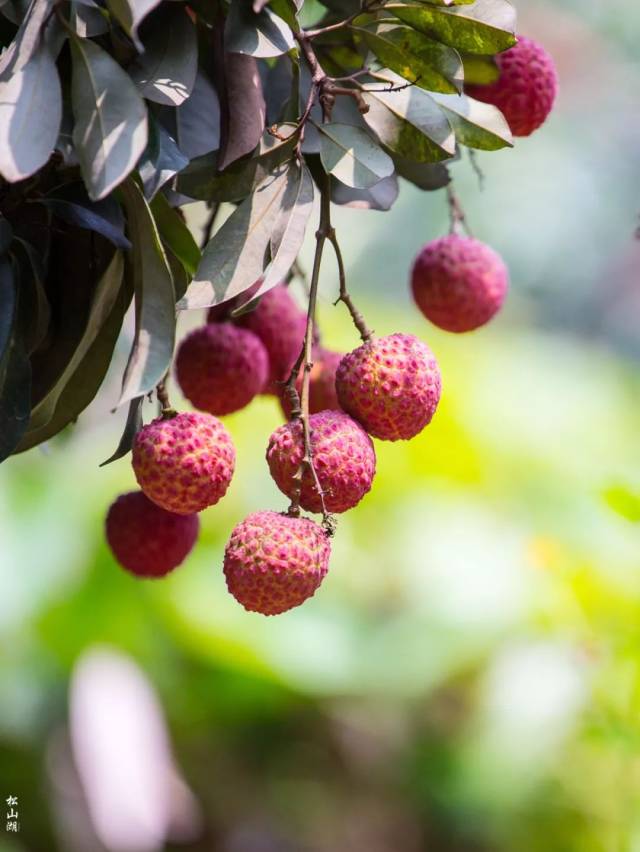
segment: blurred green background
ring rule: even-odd
[[[185,564],[164,582],[137,583],[115,564],[103,540],[103,517],[114,496],[135,486],[128,459],[99,470],[117,442],[124,412],[111,413],[129,343],[125,334],[108,384],[76,426],[47,446],[9,460],[0,470],[0,795],[18,797],[20,832],[0,831],[1,852],[186,849],[228,852],[638,852],[640,848],[640,343],[640,248],[634,241],[640,168],[640,10],[623,0],[543,2],[519,2],[520,31],[543,40],[558,62],[562,88],[558,107],[546,127],[511,151],[480,156],[484,190],[467,160],[453,166],[454,182],[475,234],[502,252],[512,270],[513,288],[506,310],[488,329],[458,338],[432,329],[411,306],[407,284],[409,264],[421,244],[447,230],[444,193],[421,194],[406,185],[390,214],[337,209],[335,220],[348,264],[350,289],[377,332],[413,331],[431,344],[443,369],[444,397],[434,423],[411,443],[377,445],[378,471],[373,491],[356,510],[340,518],[329,574],[316,597],[299,609],[272,620],[245,613],[226,592],[221,570],[223,548],[231,527],[251,510],[286,507],[263,462],[268,434],[282,419],[277,403],[264,397],[227,421],[238,450],[238,466],[227,498],[204,514],[201,541]],[[330,254],[323,273],[320,318],[324,345],[344,351],[357,343],[342,306],[332,308],[336,282]],[[203,320],[200,315],[182,318],[183,330]]]

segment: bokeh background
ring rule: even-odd
[[[173,848],[233,852],[638,852],[640,841],[640,244],[635,242],[640,166],[640,9],[624,0],[521,0],[520,31],[541,39],[557,59],[562,87],[557,109],[544,129],[504,153],[480,155],[484,189],[467,159],[453,166],[454,184],[475,233],[503,253],[512,271],[513,291],[504,313],[483,331],[456,339],[430,327],[411,306],[407,286],[409,264],[420,245],[448,228],[444,193],[422,194],[406,185],[390,214],[340,209],[334,216],[346,254],[351,290],[377,332],[412,331],[430,342],[445,377],[443,402],[434,423],[411,443],[377,445],[379,470],[373,491],[356,510],[340,518],[329,575],[317,595],[302,608],[273,620],[245,613],[226,593],[221,570],[223,546],[233,524],[254,509],[286,507],[263,462],[266,440],[282,416],[275,401],[264,398],[226,421],[238,448],[238,469],[226,500],[204,514],[201,541],[184,566],[163,582],[136,583],[115,564],[103,540],[103,514],[116,495],[135,486],[128,460],[98,469],[118,441],[124,412],[111,413],[129,341],[124,334],[110,381],[76,426],[43,448],[8,460],[0,469],[0,795],[18,797],[20,833],[7,833],[0,813],[1,852],[141,852]],[[346,351],[357,343],[342,306],[332,307],[336,280],[330,254],[323,274],[320,318],[325,345]],[[204,213],[196,207],[189,212],[195,228]],[[200,315],[183,318],[183,329],[203,320]],[[310,243],[301,262],[310,265]]]

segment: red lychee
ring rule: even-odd
[[[424,316],[442,329],[453,332],[466,332],[477,328],[488,322],[502,306],[509,286],[508,271],[501,257],[487,245],[470,237],[452,234],[429,243],[420,251],[414,263],[411,276],[411,282],[414,299]]]
[[[324,495],[324,503],[327,512],[340,513],[355,507],[370,489],[375,474],[376,458],[372,440],[359,424],[342,411],[324,410],[311,416],[309,420],[314,468]],[[285,424],[274,431],[270,438],[267,451],[267,460],[271,474],[278,488],[289,498],[293,498],[295,491],[294,476],[298,470],[304,454],[304,445],[302,423],[297,420]],[[304,470],[300,494],[300,504],[303,509],[312,512],[322,512],[322,501],[309,470]]]
[[[344,354],[317,347],[314,352],[313,357],[314,364],[310,374],[309,393],[309,412],[313,414],[325,410],[336,410],[340,408],[335,387],[335,376],[338,365]],[[285,390],[281,396],[281,403],[283,411],[288,420],[291,416],[291,405]],[[296,383],[296,389],[299,395],[302,390],[302,382],[303,372],[302,369]]]
[[[554,60],[538,42],[519,35],[517,44],[495,58],[501,74],[496,81],[487,85],[471,85],[466,88],[467,93],[474,98],[496,106],[504,115],[514,136],[523,137],[528,136],[543,124],[551,111],[558,91],[558,78]]]
[[[218,416],[229,414],[245,407],[264,387],[269,371],[268,355],[260,339],[252,332],[228,322],[208,324],[191,332],[180,345],[176,358],[176,372],[178,382],[185,396],[196,408]]]
[[[255,310],[239,316],[236,321],[238,325],[251,330],[260,338],[266,349],[269,357],[270,371],[269,379],[264,391],[266,393],[274,393],[279,396],[282,388],[279,383],[286,381],[300,353],[306,326],[306,316],[298,306],[285,285],[280,284],[262,296]]]
[[[106,519],[106,535],[107,541],[117,561],[129,572],[140,577],[156,578],[164,576],[182,563],[190,552],[198,536],[199,520],[197,514],[181,515],[162,509],[146,497],[143,492],[137,491],[120,495],[109,508]]]
[[[327,572],[330,554],[330,545],[327,535],[319,525],[309,519],[288,516],[271,511],[262,511],[251,514],[234,528],[225,550],[224,561],[224,573],[229,591],[246,610],[268,615],[276,615],[299,605],[314,594]]]
[[[132,454],[132,464],[137,481],[148,498],[168,511],[184,515],[200,511],[218,502],[225,494],[232,478],[235,464],[235,451],[230,435],[221,422],[212,415],[188,411],[167,419],[158,418],[140,430],[135,438]]]
[[[361,423],[369,434],[380,439],[393,441],[415,437],[431,420],[439,402],[441,390],[441,377],[437,362],[429,347],[413,335],[397,333],[384,337],[370,340],[344,356],[339,365],[336,376],[336,387],[340,404],[345,411]]]

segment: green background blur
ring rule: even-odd
[[[334,217],[347,261],[351,291],[377,333],[415,332],[434,348],[443,372],[443,401],[433,424],[411,443],[377,444],[378,472],[371,495],[339,521],[329,574],[317,595],[301,608],[272,620],[245,613],[226,592],[221,569],[223,547],[232,526],[250,511],[287,505],[269,478],[263,455],[269,434],[282,419],[277,403],[264,397],[226,421],[239,451],[235,477],[226,499],[203,514],[201,540],[185,564],[163,582],[136,583],[115,564],[103,540],[103,517],[114,496],[135,486],[128,460],[98,469],[117,443],[124,412],[111,413],[129,341],[124,334],[109,382],[76,426],[45,447],[8,460],[0,469],[0,795],[20,797],[20,833],[7,833],[0,813],[1,852],[118,848],[72,841],[68,826],[83,816],[83,797],[64,799],[52,751],[68,725],[68,681],[80,656],[99,643],[133,658],[158,695],[168,724],[175,760],[200,809],[200,829],[182,848],[236,852],[485,852],[639,852],[640,836],[640,249],[634,241],[640,171],[640,9],[625,0],[541,2],[519,2],[520,31],[541,39],[558,60],[561,98],[547,126],[511,151],[479,156],[484,191],[466,159],[453,167],[454,182],[474,233],[504,254],[512,273],[512,293],[504,313],[485,330],[457,338],[431,328],[411,306],[407,283],[409,264],[422,244],[447,230],[444,193],[422,194],[405,185],[390,214],[338,209]],[[343,308],[331,306],[337,283],[329,253],[322,278],[320,318],[324,345],[344,351],[357,343]],[[201,314],[181,319],[183,330],[203,320]],[[302,265],[310,267],[310,241]]]

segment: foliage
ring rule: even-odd
[[[137,422],[135,401],[155,388],[171,365],[176,309],[204,308],[243,293],[260,278],[259,296],[287,276],[297,257],[318,190],[338,204],[386,210],[396,201],[399,176],[425,190],[447,185],[446,163],[458,157],[460,147],[495,150],[512,144],[508,127],[498,110],[462,94],[463,81],[492,78],[492,56],[514,44],[515,13],[508,0],[368,0],[361,6],[350,0],[325,0],[324,4],[294,0],[240,0],[186,3],[152,0],[75,1],[33,0],[2,4],[0,34],[0,196],[0,460],[47,440],[77,418],[95,395],[107,371],[124,316],[132,299],[135,304],[135,336],[122,384],[121,403],[131,402],[133,413],[115,456],[126,453]],[[181,206],[195,199],[208,202],[214,213],[221,202],[232,202],[236,209],[200,252],[182,219]]]

